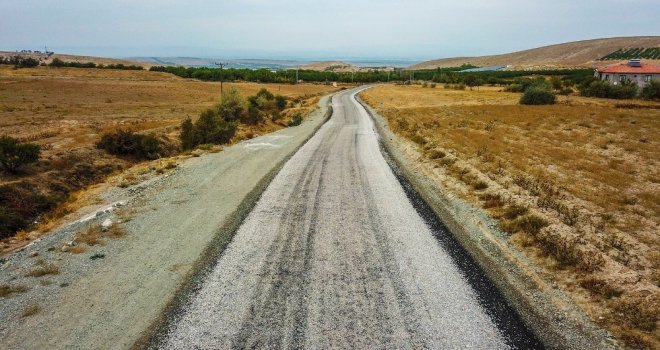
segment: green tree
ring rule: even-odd
[[[642,98],[652,100],[650,99],[656,100],[660,100],[660,81],[656,80],[652,80],[642,89],[641,94]]]
[[[191,118],[188,118],[182,122],[181,126],[180,141],[181,139],[182,148],[185,150],[191,149],[197,145],[195,139],[194,125],[193,124]]]
[[[463,79],[463,83],[468,86],[469,86],[472,91],[472,89],[473,87],[478,86],[482,83],[478,77],[474,75],[466,75]]]
[[[38,145],[27,143],[22,143],[17,139],[7,136],[2,136],[0,139],[0,163],[8,172],[15,172],[20,167],[27,164],[36,162],[39,158],[40,154],[40,148]]]

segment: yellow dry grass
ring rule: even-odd
[[[219,101],[220,84],[182,79],[169,74],[157,72],[66,68],[51,68],[41,67],[15,70],[8,66],[0,66],[0,127],[3,133],[48,145],[54,149],[64,150],[94,143],[101,132],[118,127],[130,128],[137,131],[162,129],[175,126],[188,116],[195,117],[203,110],[210,107]],[[293,98],[308,97],[331,92],[334,88],[330,86],[306,84],[297,85],[279,84],[225,83],[224,89],[236,88],[245,96],[253,94],[264,87],[274,93]]]
[[[24,232],[0,242],[0,247],[6,252],[26,244],[59,224],[62,217],[89,203],[83,203],[78,199],[88,197],[75,192],[81,188],[77,178],[87,176],[84,180],[88,184],[134,165],[132,161],[112,156],[94,146],[103,133],[121,128],[141,132],[152,132],[171,140],[176,140],[178,125],[187,117],[195,118],[204,110],[219,102],[221,84],[180,78],[167,73],[142,71],[39,67],[26,69],[14,69],[10,66],[0,64],[0,135],[10,135],[40,145],[42,149],[41,161],[35,166],[28,167],[24,174],[17,176],[0,172],[0,185],[28,182],[39,191],[47,192],[49,185],[56,181],[59,187],[74,189],[67,201],[41,219],[39,232]],[[281,84],[225,83],[224,89],[236,88],[244,96],[253,95],[262,88],[297,101],[301,110],[311,111],[310,101],[314,101],[320,95],[332,92],[337,89],[327,85],[303,84],[295,85]],[[258,136],[286,126],[284,119],[278,123],[269,120],[258,125],[241,125],[236,140]],[[166,165],[160,172],[170,169]],[[132,180],[127,178],[126,185]]]
[[[627,102],[571,96],[569,106],[561,96],[560,103],[550,106],[524,106],[517,104],[521,94],[501,92],[499,88],[482,88],[478,91],[462,91],[403,86],[379,86],[362,93],[363,99],[387,118],[393,131],[413,141],[424,165],[443,187],[484,208],[512,232],[511,241],[546,269],[550,278],[556,279],[596,321],[607,327],[630,345],[639,342],[651,347],[659,344],[658,327],[660,288],[660,238],[657,233],[660,222],[660,170],[658,155],[660,151],[660,104],[636,100]],[[516,219],[506,217],[506,213],[520,204],[532,213]],[[522,222],[533,228],[513,229]]]

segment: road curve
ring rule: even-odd
[[[348,90],[333,96],[333,116],[286,164],[268,187],[227,248],[155,345],[163,349],[218,348],[297,348],[498,349],[516,347],[507,333],[528,331],[522,329],[503,328],[482,305],[479,293],[473,289],[450,255],[434,236],[433,230],[415,208],[381,152],[377,133],[368,114],[355,100],[356,90]]]

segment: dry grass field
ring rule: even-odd
[[[550,106],[524,106],[517,104],[521,94],[500,92],[500,88],[483,87],[478,91],[462,91],[405,86],[379,86],[362,93],[363,99],[386,117],[393,131],[411,140],[424,167],[428,167],[442,187],[483,208],[499,221],[503,229],[510,233],[510,240],[544,269],[546,277],[560,284],[592,317],[632,348],[658,348],[660,341],[658,325],[660,293],[660,163],[660,104],[636,100],[628,102],[570,96],[570,104],[561,96],[558,104]]]
[[[107,176],[121,171],[135,164],[136,160],[114,157],[94,146],[103,133],[123,129],[157,134],[164,139],[176,144],[179,124],[187,117],[196,118],[200,112],[219,102],[220,84],[182,79],[166,73],[139,71],[39,67],[28,69],[15,69],[0,64],[0,135],[7,135],[41,145],[42,151],[41,160],[35,165],[27,167],[18,175],[0,172],[0,197],[10,200],[12,206],[28,212],[41,212],[47,209],[52,213],[41,219],[42,223],[65,215],[73,209],[60,204],[75,195],[76,191],[103,180]],[[240,83],[224,83],[224,89],[236,88],[245,96],[253,95],[264,86],[273,93],[283,95],[289,99],[290,108],[283,113],[285,118],[275,122],[269,120],[256,125],[241,125],[234,142],[286,127],[286,118],[294,112],[307,112],[313,109],[319,96],[337,89],[330,86],[305,84],[287,85]],[[16,246],[16,240],[27,241],[35,237],[31,234],[20,234],[1,243],[0,248],[9,249]],[[44,231],[53,225],[44,225]]]

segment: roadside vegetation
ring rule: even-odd
[[[177,154],[184,148],[195,148],[181,144],[182,121],[210,109],[217,109],[220,93],[220,84],[189,81],[163,73],[135,70],[114,70],[60,67],[53,69],[46,67],[15,69],[8,65],[0,65],[0,75],[6,84],[0,84],[0,190],[0,250],[13,249],[29,242],[56,225],[59,219],[76,210],[79,206],[93,204],[94,198],[85,194],[85,189],[138,164]],[[227,136],[214,139],[218,143],[232,143],[286,127],[297,114],[304,116],[314,108],[319,96],[335,90],[332,86],[303,84],[269,85],[261,92],[265,85],[246,83],[225,83],[225,97],[233,90],[245,112],[233,123],[237,127]],[[152,166],[145,166],[144,172],[156,174],[176,168],[176,162],[163,160]],[[140,176],[130,175],[118,185],[124,187],[139,182]]]
[[[128,70],[144,70],[144,67],[137,65],[125,65],[121,63],[113,64],[97,64],[93,62],[86,62],[84,63],[72,61],[73,62],[66,62],[58,58],[54,58],[50,63],[46,64],[49,67],[53,67],[60,68],[58,67],[81,68],[92,68],[105,69]]]
[[[657,324],[660,316],[659,254],[660,240],[656,232],[660,221],[657,156],[660,127],[660,105],[656,102],[637,100],[631,103],[622,103],[617,100],[571,96],[569,103],[534,106],[520,105],[521,99],[534,86],[544,85],[542,91],[556,93],[566,88],[563,80],[542,82],[520,80],[515,92],[502,91],[501,87],[482,87],[480,91],[457,89],[430,89],[419,86],[379,86],[362,93],[364,100],[386,117],[392,130],[411,141],[409,152],[419,156],[425,170],[441,187],[486,210],[507,234],[509,242],[544,269],[546,277],[561,286],[598,323],[604,326],[630,347],[657,348],[660,343]]]
[[[278,70],[274,71],[266,69],[253,70],[249,69],[225,69],[221,70],[216,68],[198,67],[152,66],[149,71],[170,73],[183,78],[190,78],[205,81],[244,81],[272,83],[296,83],[296,73],[299,80],[307,82],[330,83],[330,82],[357,83],[391,82],[408,84],[412,81],[425,81],[444,84],[463,84],[467,86],[494,85],[507,85],[514,84],[516,78],[531,76],[557,76],[569,81],[574,85],[593,75],[593,69],[571,69],[520,71],[501,71],[462,73],[458,71],[476,67],[471,65],[464,65],[457,67],[441,68],[426,70],[395,69],[391,71],[383,70],[362,71],[353,73],[349,72],[342,72],[303,70]]]
[[[268,119],[274,123],[282,119],[282,114],[288,103],[285,97],[280,95],[276,96],[264,88],[246,99],[235,89],[231,89],[221,97],[219,104],[202,112],[194,124],[191,118],[184,120],[181,125],[180,141],[184,150],[188,150],[204,144],[224,144],[230,142],[238,130],[239,124],[254,125],[261,123]]]

